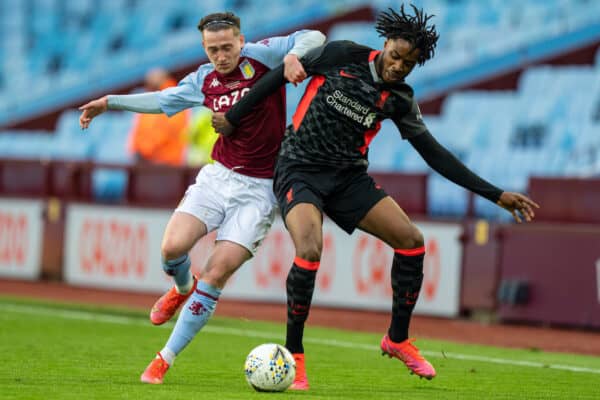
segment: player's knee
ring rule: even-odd
[[[416,248],[424,246],[424,237],[421,231],[413,224],[411,224],[411,228],[409,231],[409,233],[406,238],[406,247],[404,248],[411,249]]]
[[[320,260],[321,255],[322,251],[322,241],[319,235],[314,234],[308,230],[306,234],[297,236],[294,240],[296,244],[296,255],[301,258],[308,261],[316,261]]]
[[[411,249],[418,248],[424,246],[424,237],[421,231],[413,224],[411,224],[408,230],[400,234],[396,238],[396,242],[394,245],[394,249]]]
[[[161,253],[163,260],[173,260],[178,258],[186,254],[188,249],[184,248],[184,246],[176,240],[172,238],[165,238],[161,245]]]
[[[323,242],[308,238],[296,249],[296,255],[301,258],[305,260],[313,262],[314,261],[319,261],[321,257],[322,249],[322,243]]]

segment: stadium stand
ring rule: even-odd
[[[0,25],[2,32],[0,51],[9,53],[11,57],[3,57],[0,69],[0,98],[11,98],[6,102],[0,102],[0,126],[88,96],[92,93],[99,93],[142,78],[146,70],[159,65],[169,69],[203,59],[203,55],[196,25],[201,16],[211,12],[232,9],[242,18],[244,31],[249,39],[282,32],[287,28],[300,26],[312,20],[328,17],[344,2],[338,1],[299,0],[295,3],[298,13],[290,14],[286,4],[274,1],[269,2],[269,13],[264,13],[262,4],[241,0],[197,0],[181,2],[162,2],[159,8],[154,0],[114,0],[98,3],[91,0],[29,0],[0,2]]]
[[[409,79],[421,101],[444,91],[448,94],[438,115],[426,115],[425,119],[433,134],[476,172],[507,189],[526,192],[529,176],[598,175],[600,170],[600,51],[596,52],[594,65],[560,66],[535,65],[526,69],[518,78],[516,89],[494,91],[461,90],[466,75],[472,81],[530,62],[575,47],[600,42],[600,3],[586,0],[514,1],[417,1],[413,4],[435,14],[435,23],[442,34],[434,60],[413,73]],[[270,1],[268,15],[263,12],[264,7],[245,0],[166,2],[159,7],[150,6],[151,0],[116,0],[99,4],[91,1],[30,0],[21,2],[0,1],[0,55],[11,54],[0,61],[0,126],[16,118],[33,117],[49,107],[105,92],[126,82],[139,80],[150,66],[162,65],[168,68],[202,59],[197,32],[194,27],[200,14],[231,7],[241,16],[249,39],[270,35],[354,8],[369,5],[379,10],[398,5],[396,1],[334,1],[298,0],[298,14],[291,15],[280,2]],[[0,158],[88,161],[100,164],[130,165],[132,161],[125,150],[126,135],[133,117],[127,113],[111,113],[95,121],[86,133],[79,131],[77,111],[66,111],[60,116],[54,132],[13,130],[0,131]],[[400,141],[395,126],[387,122],[371,146],[371,170],[378,172],[430,173],[429,169],[409,145]],[[467,192],[433,174],[428,181],[429,213],[438,216],[464,216],[471,206]],[[118,202],[125,194],[128,178],[124,170],[98,168],[92,173],[94,198]],[[369,21],[336,24],[328,33],[328,40],[348,39],[377,48],[383,43]],[[508,217],[500,209],[478,197],[473,204],[476,215],[497,218]],[[303,85],[288,88],[288,120],[303,92]]]

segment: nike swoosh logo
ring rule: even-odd
[[[340,75],[344,77],[356,79],[358,79],[358,77],[354,75],[347,73],[343,70],[340,70]]]

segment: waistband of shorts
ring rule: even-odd
[[[221,172],[230,174],[233,178],[247,182],[251,182],[263,185],[268,184],[272,184],[273,180],[272,178],[263,178],[253,177],[246,175],[240,173],[235,170],[243,169],[243,166],[229,168],[225,166],[217,161],[214,161],[213,165]]]
[[[276,169],[287,168],[292,168],[304,171],[332,171],[330,172],[349,171],[351,172],[356,171],[361,172],[365,171],[366,172],[368,168],[368,164],[361,163],[346,163],[338,161],[332,161],[328,163],[324,162],[300,160],[280,155],[277,164]]]

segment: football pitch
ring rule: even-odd
[[[160,327],[152,326],[145,315],[136,311],[18,300],[0,297],[0,342],[2,346],[2,358],[0,362],[0,399],[191,399],[266,399],[270,398],[325,399],[600,399],[600,358],[577,355],[460,344],[435,340],[418,339],[417,344],[436,368],[438,376],[431,381],[412,376],[400,361],[381,356],[378,347],[380,335],[311,327],[307,327],[305,337],[307,368],[311,389],[307,392],[257,393],[244,381],[243,366],[246,354],[256,345],[267,342],[284,342],[285,325],[236,319],[214,318],[181,355],[166,376],[164,385],[147,385],[139,382],[140,375],[157,351],[162,348],[172,328],[172,322]]]

